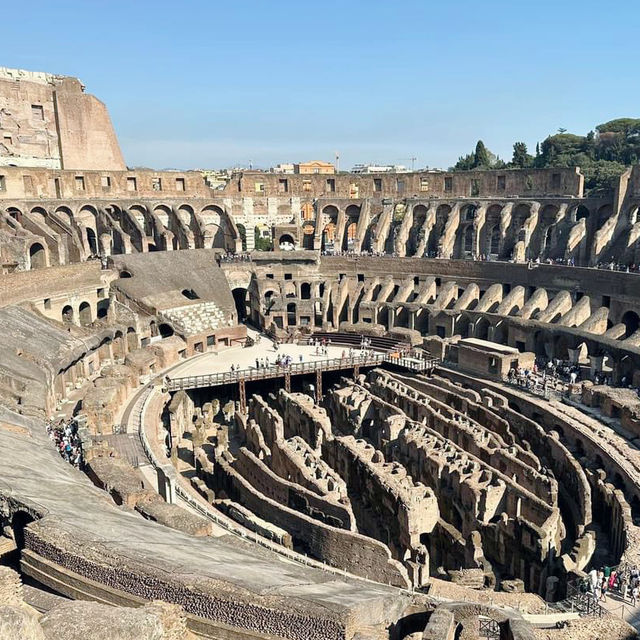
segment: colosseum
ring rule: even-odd
[[[640,166],[629,167],[608,195],[584,196],[584,175],[576,168],[356,174],[237,172],[215,189],[201,171],[128,170],[106,108],[77,79],[0,67],[0,638],[34,640],[155,639],[422,640],[632,640],[640,627],[637,587],[640,547],[640,240]]]

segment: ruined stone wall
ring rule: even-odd
[[[290,533],[298,547],[304,552],[334,567],[344,569],[353,574],[388,584],[405,587],[409,586],[408,578],[402,566],[391,558],[389,551],[383,544],[360,534],[329,526],[302,514],[272,500],[253,488],[222,456],[217,459],[214,468],[216,486],[221,487],[230,498],[240,503],[262,518],[280,527]]]
[[[179,582],[172,582],[170,576],[155,574],[150,566],[145,570],[143,566],[125,567],[119,562],[112,564],[113,559],[104,556],[101,563],[68,549],[77,545],[64,546],[59,542],[55,542],[44,532],[42,526],[32,526],[25,530],[25,542],[28,550],[64,569],[111,588],[148,600],[160,600],[181,605],[187,613],[242,629],[300,640],[344,640],[346,636],[344,623],[339,620],[295,613],[285,607],[280,610],[252,602],[243,594],[220,591],[216,593],[199,591]]]
[[[583,177],[577,168],[527,170],[494,170],[467,172],[451,172],[435,171],[404,173],[364,174],[341,173],[333,175],[313,174],[304,175],[290,174],[274,174],[255,171],[246,171],[236,174],[221,192],[228,197],[241,195],[258,200],[270,197],[285,197],[289,194],[309,198],[324,198],[327,204],[340,200],[359,203],[359,199],[366,198],[412,197],[507,197],[517,195],[527,198],[544,195],[565,196],[581,196],[583,189]]]
[[[242,447],[237,452],[233,467],[260,492],[270,499],[331,526],[355,531],[354,517],[352,511],[334,500],[324,497],[291,482],[286,481],[278,476],[246,448]]]
[[[122,170],[126,168],[106,106],[94,97],[83,92],[83,87],[78,79],[48,74],[0,68],[0,165],[9,164],[20,166],[77,169]]]
[[[123,167],[113,168],[92,166],[84,169],[59,170],[36,169],[29,167],[0,167],[0,175],[3,175],[6,188],[0,191],[0,200],[28,201],[38,199],[41,205],[57,207],[65,204],[65,201],[82,200],[88,202],[98,200],[107,201],[144,199],[142,198],[188,200],[195,198],[211,198],[211,192],[204,182],[201,173],[193,171],[159,171],[138,169],[129,171]]]

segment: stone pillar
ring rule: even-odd
[[[569,360],[572,364],[576,365],[579,363],[579,359],[580,351],[579,349],[567,349],[568,353]]]
[[[590,364],[590,374],[592,378],[597,374],[601,372],[604,360],[604,356],[589,356]]]

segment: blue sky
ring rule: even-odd
[[[205,0],[30,1],[26,3],[3,3],[0,65],[78,76],[108,106],[128,165],[187,168],[247,165],[266,167],[279,162],[319,159],[331,161],[338,150],[343,170],[358,162],[411,163],[410,157],[417,156],[416,166],[448,167],[480,139],[500,157],[510,158],[513,141],[524,140],[532,152],[536,142],[561,127],[582,135],[597,124],[620,116],[640,117],[640,3],[636,1],[596,2],[589,0],[381,1]]]

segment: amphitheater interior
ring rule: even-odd
[[[0,638],[65,640],[214,638],[315,640],[454,639],[550,640],[638,638],[640,608],[615,594],[600,602],[584,592],[592,570],[607,566],[623,575],[640,564],[640,293],[640,166],[628,168],[610,194],[586,197],[580,168],[364,175],[236,172],[222,188],[211,188],[201,173],[126,169],[106,111],[94,123],[95,101],[73,78],[2,69],[0,92],[20,101],[13,114],[40,100],[44,104],[42,131],[57,132],[57,153],[17,150],[0,156]],[[84,148],[59,127],[75,116],[107,145]],[[0,113],[0,130],[22,124]]]

